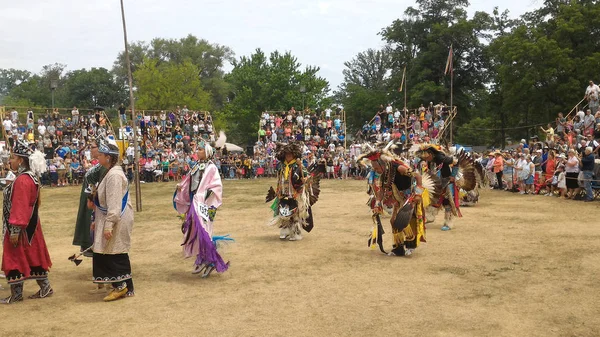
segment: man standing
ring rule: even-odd
[[[586,193],[586,197],[585,202],[590,202],[594,199],[591,185],[591,181],[593,178],[594,165],[595,159],[592,147],[587,146],[585,149],[584,155],[583,155],[581,160],[582,166],[582,170],[584,177],[584,185]]]
[[[504,161],[502,155],[500,151],[496,151],[494,154],[495,158],[493,162],[493,170],[496,175],[498,185],[497,189],[502,190],[503,190],[503,179]]]
[[[72,116],[72,120],[75,125],[77,125],[79,121],[79,111],[77,107],[75,106],[74,106],[71,112]]]
[[[126,107],[125,109],[124,104],[120,104],[119,110],[119,114],[123,122],[125,123],[127,122],[126,113]]]
[[[595,119],[594,115],[591,114],[591,109],[587,109],[583,120],[584,130],[584,135],[588,135],[593,134],[594,127],[595,123]]]
[[[593,113],[598,112],[598,99],[600,91],[600,87],[597,86],[591,79],[589,82],[589,86],[586,88],[584,100],[585,98],[588,102],[589,107]]]

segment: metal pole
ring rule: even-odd
[[[449,118],[450,116],[450,142],[449,146],[452,146],[453,142],[453,121],[454,115],[453,96],[453,69],[452,60],[451,62],[451,70],[450,68],[451,76],[451,88],[450,107],[450,113]]]
[[[405,76],[404,77],[404,113],[405,121],[404,119],[405,125],[405,140],[408,145],[409,138],[408,133],[408,118],[407,111],[408,113],[407,104],[407,90],[408,92],[406,77],[406,67],[405,65],[404,72]]]
[[[55,105],[54,96],[54,89],[52,89],[51,92],[52,106],[53,111],[54,109],[54,103]]]
[[[342,115],[344,123],[344,148],[346,151],[347,147],[347,129],[346,112],[344,108],[342,111]]]
[[[129,93],[131,110],[133,132],[134,134],[134,161],[133,165],[134,171],[134,180],[136,196],[136,212],[142,212],[142,204],[139,171],[139,161],[138,138],[136,120],[134,103],[133,88],[131,66],[128,48],[126,25],[124,10],[123,0],[120,0],[121,8],[124,38],[125,52],[128,74]]]

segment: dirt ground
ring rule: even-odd
[[[0,310],[1,335],[22,336],[422,336],[600,336],[600,245],[599,204],[565,201],[543,196],[523,196],[506,192],[484,191],[478,206],[463,209],[464,217],[455,221],[455,228],[449,232],[440,232],[441,220],[428,224],[427,241],[410,258],[389,257],[366,247],[372,224],[366,205],[365,181],[324,181],[320,200],[314,208],[315,229],[299,242],[279,241],[278,229],[265,226],[271,213],[263,198],[272,180],[226,181],[224,203],[216,218],[216,234],[229,234],[237,240],[222,251],[224,258],[231,261],[230,271],[203,279],[191,274],[192,260],[182,259],[180,223],[172,207],[173,183],[143,185],[144,212],[136,214],[131,257],[137,296],[110,303],[102,303],[102,294],[90,295],[91,259],[86,259],[78,268],[66,258],[78,250],[71,245],[80,188],[43,189],[41,212],[42,225],[54,264],[50,277],[55,293],[51,298],[25,301]],[[25,283],[25,296],[38,290],[33,280]],[[2,298],[9,294],[5,283]],[[392,242],[386,235],[386,248]]]

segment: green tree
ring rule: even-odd
[[[496,106],[506,114],[500,117],[508,127],[522,127],[506,132],[513,138],[523,138],[531,135],[529,125],[553,121],[558,111],[567,112],[582,98],[587,81],[591,79],[597,79],[597,71],[600,67],[600,56],[597,29],[600,25],[600,4],[596,1],[545,1],[543,7],[525,15],[512,29],[499,32],[496,39],[490,44],[490,53],[493,72],[494,91],[498,97]]]
[[[347,114],[348,124],[355,129],[360,127],[366,121],[370,120],[374,115],[379,105],[388,103],[390,86],[389,79],[389,74],[392,67],[392,59],[390,51],[386,48],[380,50],[370,49],[360,53],[350,61],[344,63],[345,67],[343,71],[344,79],[339,89],[336,93],[336,97],[343,106]]]
[[[188,61],[197,67],[198,71],[197,75],[201,82],[203,88],[211,94],[211,103],[213,108],[218,109],[222,108],[226,100],[229,89],[227,83],[224,79],[225,74],[223,68],[225,63],[233,60],[234,54],[230,48],[217,44],[212,44],[206,40],[197,38],[191,34],[184,38],[178,39],[170,39],[156,38],[149,42],[138,42],[131,44],[129,50],[133,73],[148,59],[155,61],[158,67],[166,64],[181,65]],[[124,52],[120,52],[114,64],[113,71],[122,82],[127,83],[127,71]],[[134,86],[137,86],[137,79],[134,75]]]
[[[414,107],[428,101],[450,103],[450,76],[444,75],[449,49],[452,44],[454,55],[453,60],[454,68],[454,105],[458,106],[459,113],[457,117],[459,122],[469,120],[471,116],[481,108],[473,104],[472,95],[484,88],[489,79],[485,41],[490,39],[489,31],[492,23],[490,16],[482,12],[476,12],[472,18],[468,18],[466,8],[469,4],[467,0],[416,0],[418,8],[409,7],[405,12],[405,18],[396,20],[381,32],[382,37],[390,46],[395,66],[392,70],[391,81],[395,88],[402,81],[403,65],[407,66],[408,105]],[[390,91],[391,98],[396,101],[402,101],[404,96],[396,91]]]
[[[7,96],[13,88],[25,81],[32,75],[29,71],[23,70],[14,69],[0,69],[0,105],[3,102],[3,98]]]
[[[108,108],[116,108],[119,104],[127,102],[127,94],[120,82],[116,82],[114,77],[110,71],[104,68],[92,68],[89,70],[83,69],[67,72],[65,80],[65,101],[67,107],[76,106],[88,108],[96,106],[102,106]]]
[[[252,55],[241,57],[239,61],[234,61],[234,69],[225,77],[232,89],[229,99],[230,103],[226,106],[225,111],[229,125],[230,134],[235,141],[250,142],[256,135],[261,112],[271,110],[288,110],[292,107],[300,107],[304,104],[308,107],[314,107],[331,102],[328,96],[329,86],[327,81],[317,75],[319,67],[307,66],[302,70],[299,61],[288,52],[282,54],[276,51],[268,57],[258,48]]]
[[[65,92],[64,88],[65,80],[64,72],[67,65],[55,63],[44,66],[39,74],[29,76],[22,81],[17,85],[13,86],[5,99],[5,103],[11,105],[15,102],[28,102],[33,106],[50,107],[52,104],[52,92],[50,86],[52,80],[57,80],[57,87],[55,90],[55,106],[63,106],[65,103]]]
[[[197,75],[199,71],[198,67],[189,61],[185,61],[181,64],[164,63],[159,66],[157,61],[153,59],[147,59],[139,66],[134,75],[137,80],[136,97],[137,95],[137,107],[142,110],[145,109],[172,109],[178,105],[187,105],[190,109],[199,110],[207,110],[211,107],[210,100],[210,94],[203,89],[200,79]]]

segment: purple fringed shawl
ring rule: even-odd
[[[218,170],[212,162],[208,162],[197,191],[190,204],[184,225],[184,234],[187,239],[184,243],[184,252],[186,257],[190,257],[196,254],[196,264],[205,263],[213,263],[217,272],[222,272],[227,271],[228,267],[223,260],[217,251],[216,245],[212,242],[211,233],[206,232],[208,228],[212,233],[212,221],[204,223],[205,220],[197,214],[196,207],[199,204],[205,204],[210,207],[218,208],[221,204],[222,190],[222,184]],[[208,190],[212,191],[211,195],[206,201],[204,198]]]
[[[204,221],[197,214],[195,209],[192,205],[189,209],[184,227],[184,232],[192,231],[187,243],[184,247],[186,254],[190,256],[193,255],[195,250],[198,251],[196,260],[196,264],[199,264],[203,262],[208,263],[213,263],[218,273],[225,272],[228,268],[220,255],[217,251],[216,247],[208,233],[203,229],[201,221]]]

